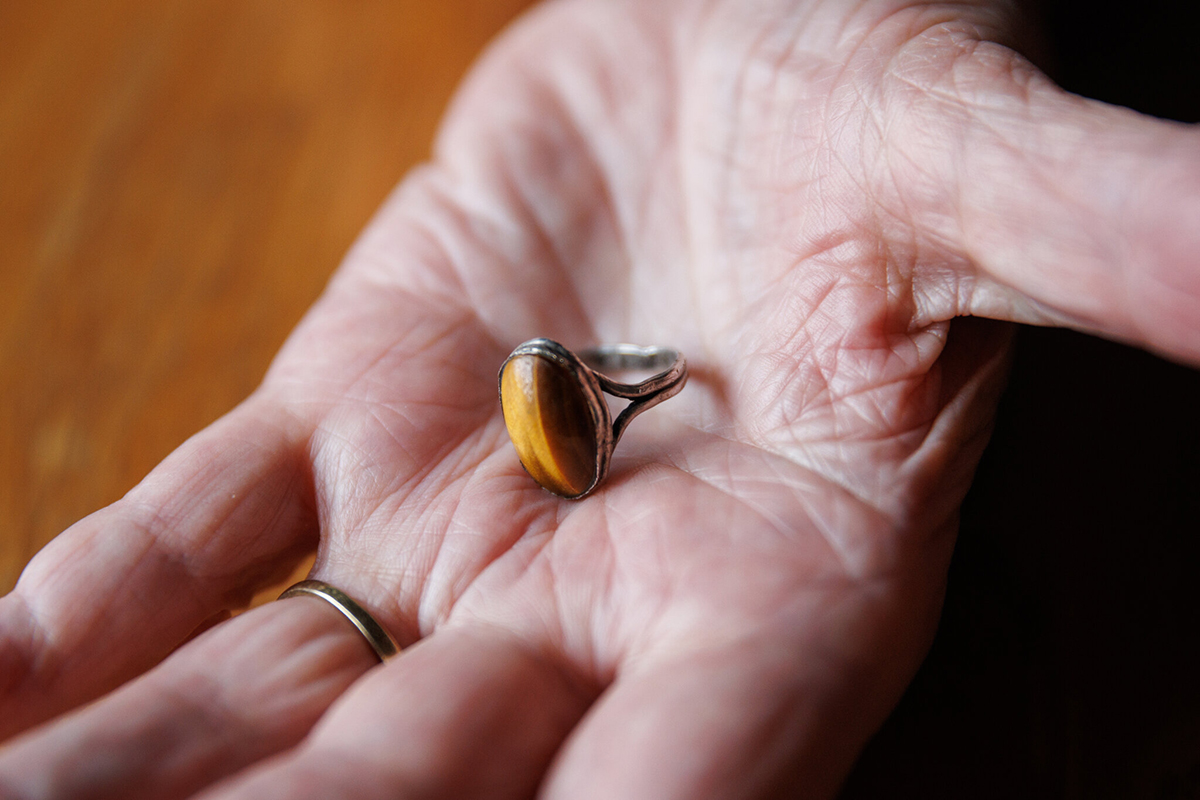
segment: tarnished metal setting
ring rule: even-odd
[[[687,381],[686,359],[675,349],[614,343],[574,353],[553,340],[541,338],[522,343],[508,356],[499,373],[499,389],[506,425],[523,467],[544,489],[572,500],[587,496],[602,482],[607,473],[614,448],[631,420],[639,413],[677,394]],[[633,371],[657,373],[636,384],[621,383],[608,376],[604,372]],[[631,401],[612,421],[603,393]]]

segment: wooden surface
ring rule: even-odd
[[[161,0],[0,2],[0,421],[0,595],[11,588],[27,560],[52,536],[86,514],[120,497],[173,448],[244,398],[255,387],[272,356],[386,193],[413,164],[426,157],[435,125],[453,87],[480,48],[525,2],[515,0]]]

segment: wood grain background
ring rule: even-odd
[[[75,520],[121,496],[177,445],[244,398],[259,381],[270,359],[390,188],[427,153],[437,121],[454,85],[486,41],[527,3],[522,0],[41,0],[0,4],[0,595],[12,588],[24,564],[44,543]]]

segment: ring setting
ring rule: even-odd
[[[551,339],[537,338],[517,346],[504,362],[498,376],[501,403],[507,429],[524,469],[543,487],[554,494],[574,500],[590,494],[606,477],[613,450],[630,421],[639,413],[677,394],[687,381],[686,359],[675,349],[621,344],[604,345],[575,353]],[[633,371],[656,373],[636,384],[620,383],[603,371]],[[604,393],[631,401],[613,421]]]

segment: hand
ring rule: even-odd
[[[190,794],[229,774],[212,796],[522,796],[685,797],[767,796],[786,787],[828,796],[916,667],[932,632],[962,493],[984,442],[1004,363],[1005,327],[961,315],[1072,325],[1194,360],[1200,357],[1200,274],[1190,268],[1198,165],[1195,133],[1062,94],[1004,45],[1014,25],[998,6],[929,7],[764,1],[756,3],[563,2],[539,10],[495,48],[458,97],[431,165],[410,178],[377,219],[252,399],[179,450],[123,501],[83,521],[41,553],[0,608],[0,725],[11,735],[132,681],[106,698],[15,741],[0,757],[0,781],[16,790],[158,796]],[[520,469],[499,417],[495,372],[512,345],[538,334],[576,345],[623,340],[679,346],[693,367],[687,390],[633,424],[602,491],[576,504],[544,494]],[[315,600],[273,604],[222,623],[171,653],[195,629],[282,575],[316,543],[316,574],[365,603],[410,650],[381,670],[344,620]]]

